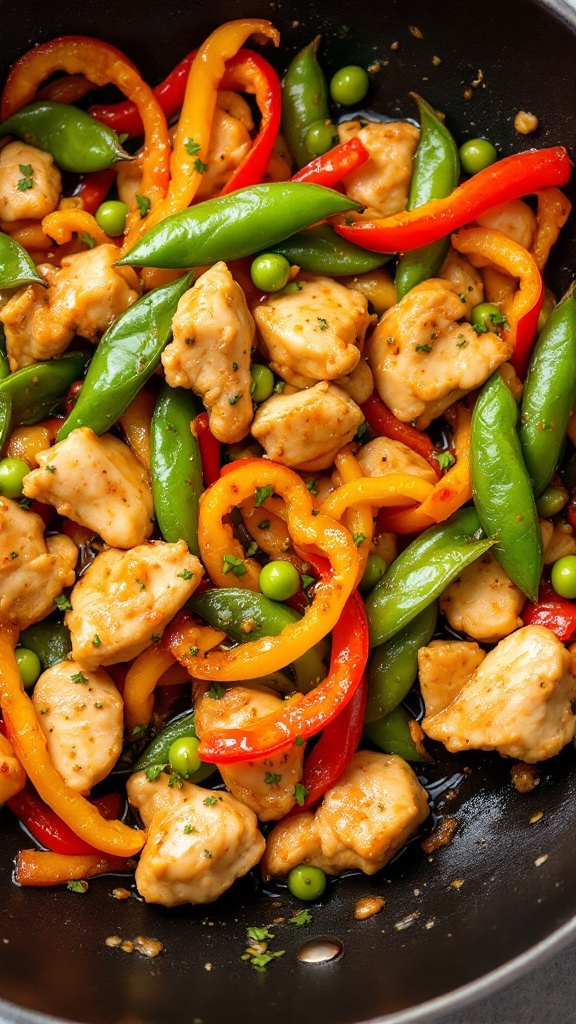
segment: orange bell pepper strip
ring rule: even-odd
[[[0,731],[0,806],[18,793],[24,788],[26,781],[26,774],[22,766],[15,755],[13,748],[8,739]]]
[[[46,887],[62,884],[76,880],[85,880],[102,874],[133,871],[134,864],[122,857],[85,854],[64,854],[32,849],[26,849],[19,852],[16,859],[15,881],[22,886],[31,887]]]
[[[572,205],[568,198],[557,188],[552,187],[537,193],[537,228],[534,240],[530,250],[538,267],[542,271],[548,259],[551,248],[555,243],[562,228],[565,224],[571,212]]]
[[[519,280],[519,288],[504,308],[508,326],[507,337],[514,350],[510,361],[519,377],[523,377],[526,371],[542,305],[544,293],[542,278],[534,257],[522,246],[497,230],[479,227],[465,228],[452,236],[452,245],[457,251],[466,256],[477,266],[491,263]]]
[[[256,508],[253,497],[242,504],[241,513],[246,529],[259,548],[272,559],[282,559],[291,563],[300,574],[308,571],[304,566],[308,564],[293,550],[286,524],[282,518],[266,508],[266,503]]]
[[[84,234],[90,237],[96,245],[107,244],[114,244],[114,240],[108,236],[99,226],[94,216],[85,209],[77,208],[66,208],[54,212],[44,217],[41,223],[43,232],[60,245],[71,241],[75,233],[80,236]]]
[[[67,104],[72,104],[77,102],[93,89],[92,83],[82,74],[76,75],[64,75],[46,84],[43,88],[38,91],[36,98],[56,102]]]
[[[150,438],[151,420],[154,409],[155,400],[149,392],[143,389],[136,396],[118,420],[128,444],[134,453],[146,467],[150,470]]]
[[[78,793],[70,789],[53,766],[48,754],[46,739],[41,729],[31,701],[24,690],[13,651],[13,634],[8,626],[1,622],[0,637],[0,702],[7,734],[18,759],[42,800],[79,836],[96,849],[106,854],[123,857],[131,857],[140,851],[145,841],[145,833],[134,830],[119,820],[105,820],[94,805]]]

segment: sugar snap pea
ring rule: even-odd
[[[366,273],[380,267],[390,259],[389,255],[370,252],[344,240],[329,225],[318,225],[296,234],[272,247],[271,251],[283,254],[289,261],[305,270],[330,276],[340,276]]]
[[[309,129],[317,122],[324,122],[331,126],[328,98],[328,87],[325,77],[316,57],[321,36],[317,36],[313,41],[296,54],[288,68],[282,82],[282,132],[287,141],[290,152],[299,169],[309,162],[315,154],[306,145],[306,136]]]
[[[429,642],[434,633],[437,619],[437,605],[435,601],[420,612],[411,622],[387,641],[376,648],[371,655],[368,666],[368,696],[365,717],[365,723],[375,722],[393,711],[406,696],[416,680],[418,671],[418,650]]]
[[[46,287],[46,282],[37,272],[35,264],[23,247],[7,234],[0,232],[0,288],[5,289],[19,287],[24,284],[35,283]]]
[[[203,409],[202,404],[191,391],[181,388],[172,388],[164,383],[157,398],[151,422],[150,447],[152,487],[156,518],[164,540],[174,542],[185,539],[192,554],[199,555],[198,536],[198,509],[200,496],[202,492],[202,465],[198,441],[191,429],[191,422]]]
[[[401,704],[392,711],[384,717],[365,726],[364,731],[366,736],[384,753],[399,755],[407,761],[420,762],[428,760],[417,748],[409,728],[411,717]]]
[[[63,397],[72,383],[82,377],[90,356],[89,352],[68,352],[64,355],[45,362],[40,362],[24,367],[0,380],[0,408],[7,399],[11,407],[10,420],[11,429],[20,424],[29,424],[36,423],[52,412],[54,408]]]
[[[71,645],[70,634],[60,614],[55,613],[49,617],[28,627],[19,636],[19,645],[33,651],[40,660],[43,671],[68,658],[71,651]]]
[[[97,121],[84,111],[68,104],[44,101],[35,101],[20,109],[0,124],[0,137],[14,135],[29,144],[50,153],[58,167],[65,171],[79,173],[88,173],[105,169],[120,161],[132,159],[131,155],[123,149],[115,132],[111,129]]]

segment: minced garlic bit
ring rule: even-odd
[[[543,811],[540,810],[534,814],[533,814],[529,820],[529,823],[532,824],[536,823],[542,819],[543,817]]]
[[[422,32],[417,26],[413,25],[409,25],[409,30],[412,36],[418,39],[423,39],[424,37]]]
[[[460,878],[454,880],[450,883],[450,887],[457,889],[459,889],[464,883],[464,879]]]
[[[393,51],[397,51],[399,48],[399,42],[396,40],[391,44],[390,49]]]
[[[149,958],[156,958],[163,950],[163,945],[159,940],[152,938],[140,936],[137,936],[134,941],[134,948],[143,955]]]
[[[385,905],[385,900],[383,897],[367,896],[356,901],[354,909],[354,915],[357,920],[363,920],[375,915],[381,911]]]
[[[132,953],[135,947],[133,941],[129,940],[124,940],[121,944],[120,948],[127,953]]]
[[[516,113],[514,120],[514,127],[517,132],[521,134],[526,135],[536,131],[539,125],[538,117],[529,112],[520,110]]]
[[[105,945],[109,947],[114,948],[118,947],[122,945],[122,940],[120,936],[116,935],[112,935],[107,937],[105,941]]]
[[[438,56],[434,55],[432,59],[432,62],[435,67],[437,67],[442,63],[442,59]]]
[[[534,862],[535,866],[538,867],[542,866],[548,859],[549,854],[543,854],[536,858]]]
[[[114,899],[121,900],[125,900],[130,898],[130,891],[127,889],[122,887],[118,887],[112,890],[112,895]]]

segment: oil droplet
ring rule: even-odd
[[[335,939],[320,938],[305,942],[299,948],[297,952],[297,958],[303,963],[317,965],[334,961],[342,957],[344,952],[342,941]]]

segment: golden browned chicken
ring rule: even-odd
[[[62,184],[61,175],[51,155],[21,141],[16,140],[5,146],[0,152],[0,219],[10,223],[22,219],[40,219],[54,211],[58,205]]]
[[[420,137],[419,129],[407,122],[371,122],[362,127],[359,121],[342,122],[337,128],[341,143],[357,135],[369,154],[369,159],[357,169],[346,176],[343,182],[347,194],[367,208],[371,215],[386,216],[396,213],[406,208],[412,173],[414,157]]]

